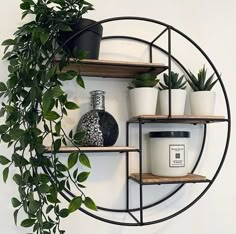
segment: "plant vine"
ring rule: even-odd
[[[5,40],[2,44],[5,48],[3,58],[9,62],[8,69],[9,73],[7,82],[0,82],[0,96],[2,100],[0,115],[4,120],[4,124],[0,125],[0,133],[1,141],[7,144],[12,153],[8,155],[0,155],[0,164],[4,165],[3,174],[3,179],[6,183],[11,167],[16,168],[13,179],[18,187],[18,196],[12,198],[12,204],[15,209],[14,214],[15,223],[17,223],[19,211],[25,213],[25,217],[21,222],[21,227],[31,227],[33,233],[44,234],[57,233],[61,234],[66,232],[60,228],[61,219],[80,208],[82,204],[91,209],[96,210],[95,202],[83,192],[84,184],[90,174],[89,170],[80,171],[77,166],[78,162],[90,170],[91,166],[88,157],[83,153],[77,150],[69,154],[67,162],[63,163],[57,155],[63,145],[67,145],[68,141],[76,147],[85,134],[81,132],[66,134],[62,126],[63,119],[68,114],[68,110],[75,110],[80,107],[74,102],[68,99],[68,95],[63,89],[64,83],[73,79],[80,87],[84,88],[84,82],[79,73],[73,70],[63,72],[63,68],[69,65],[71,61],[69,54],[62,50],[58,53],[61,61],[49,60],[56,48],[56,41],[60,31],[71,31],[70,24],[92,8],[91,4],[82,0],[40,0],[36,1],[30,0],[23,0],[20,6],[23,11],[22,18],[28,15],[34,16],[33,20],[21,26],[14,34],[14,38]],[[67,208],[62,206],[59,194],[65,188],[70,189],[72,185],[78,189],[78,196],[72,199]],[[78,57],[72,60],[77,63],[83,58],[84,53],[80,52]],[[52,144],[45,143],[49,137]],[[47,174],[47,168],[51,171],[52,175]]]

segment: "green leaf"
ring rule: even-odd
[[[63,95],[64,93],[64,91],[59,87],[61,86],[57,86],[53,88],[52,89],[52,96],[55,97],[59,97]]]
[[[8,126],[6,125],[0,125],[0,134],[4,133],[8,130]]]
[[[70,214],[68,213],[70,213],[68,209],[62,209],[59,213],[60,217],[65,218]]]
[[[20,8],[23,10],[29,10],[30,8],[30,3],[26,2],[20,4]]]
[[[7,91],[7,87],[6,87],[5,83],[1,82],[0,83],[0,92],[4,92]]]
[[[76,103],[72,102],[68,101],[70,102],[66,102],[65,105],[65,107],[69,110],[74,110],[79,108],[79,107]]]
[[[15,208],[21,205],[21,203],[18,199],[14,197],[14,198],[11,199],[12,205],[14,208]]]
[[[62,31],[67,32],[72,31],[72,29],[69,25],[65,24],[60,24],[58,25],[61,32]]]
[[[77,132],[74,136],[74,140],[79,144],[83,139],[85,135],[85,132]]]
[[[22,227],[30,227],[34,225],[36,221],[35,219],[26,219],[22,221],[21,224]]]
[[[39,174],[39,181],[42,183],[48,183],[50,181],[50,177],[48,175],[44,174]]]
[[[15,140],[19,139],[24,133],[25,131],[21,129],[13,129],[13,132],[12,130],[10,134],[12,139]]]
[[[57,135],[59,136],[60,135],[61,127],[61,121],[60,121],[56,123],[55,126],[55,130]]]
[[[86,207],[92,210],[97,211],[97,209],[96,205],[93,200],[89,197],[86,197],[83,203],[84,203]]]
[[[52,92],[50,90],[46,92],[45,93],[43,96],[43,100],[42,104],[43,108],[43,112],[45,112],[45,113],[49,111],[53,108],[55,102],[53,98]]]
[[[39,189],[40,193],[48,193],[50,189],[50,187],[46,184],[41,184],[38,189]]]
[[[71,213],[75,211],[80,208],[81,204],[82,204],[82,200],[81,196],[80,196],[73,198],[70,203],[69,206],[68,211],[69,209],[69,213]]]
[[[44,118],[47,120],[52,121],[57,119],[61,117],[60,116],[57,112],[53,111],[49,111],[51,112],[43,113]]]
[[[89,159],[86,154],[82,153],[79,155],[79,160],[81,164],[89,168],[91,168],[91,165]]]
[[[33,200],[29,202],[29,208],[31,213],[35,214],[38,210],[40,208],[41,204],[39,201]]]
[[[1,155],[0,156],[0,164],[5,165],[11,162],[10,160],[5,157]]]
[[[58,75],[58,79],[62,81],[71,80],[75,77],[73,76],[69,73],[68,72],[66,73],[61,73]]]
[[[17,185],[20,185],[22,183],[22,179],[20,175],[19,174],[15,174],[13,177],[13,179]]]
[[[18,208],[16,211],[15,209],[13,216],[14,216],[14,220],[16,226],[17,224],[17,218],[19,210]]]
[[[77,84],[83,88],[85,88],[85,85],[83,80],[81,76],[82,75],[78,75],[76,79]]]
[[[78,152],[73,152],[69,155],[68,162],[68,169],[70,169],[77,163],[78,159]]]
[[[10,142],[11,140],[11,136],[8,134],[2,134],[1,139],[6,143]]]
[[[58,152],[61,147],[61,139],[57,139],[57,141],[56,139],[53,145],[54,152]]]
[[[73,178],[76,179],[78,174],[78,167],[73,173]]]
[[[43,229],[51,229],[55,224],[52,222],[43,222]],[[44,231],[44,233],[45,233],[45,232]]]
[[[49,205],[46,210],[46,214],[50,213],[50,211],[55,207],[53,205]]]
[[[58,198],[51,195],[48,195],[47,198],[48,202],[55,204],[56,203],[60,203],[60,200]]]
[[[49,37],[49,33],[45,32],[41,33],[40,34],[40,40],[43,45],[48,41]]]
[[[12,57],[13,52],[9,52],[5,53],[6,54],[2,57],[2,61],[3,60],[10,57],[11,55]]]
[[[29,163],[24,157],[20,155],[15,153],[15,154],[12,155],[12,159],[14,162],[16,167],[20,167],[28,165]]]
[[[52,77],[54,77],[52,76],[56,73],[57,67],[58,66],[55,66],[51,67],[48,71],[46,75],[46,79],[47,81]]]
[[[90,172],[82,172],[78,175],[77,180],[80,184],[81,183],[87,180],[88,176],[89,176]]]
[[[9,171],[9,167],[6,167],[3,171],[3,180],[6,184],[7,178],[8,180]]]
[[[1,45],[4,46],[16,45],[15,44],[15,40],[11,39],[6,39],[8,40],[3,41]]]
[[[57,164],[56,166],[58,171],[63,172],[67,171],[68,169],[65,165],[60,163],[61,164]]]

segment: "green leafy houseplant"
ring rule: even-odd
[[[180,78],[179,75],[179,74],[172,71],[171,70],[170,77],[165,72],[164,75],[164,83],[160,82],[159,83],[159,90],[166,90],[170,88],[173,89],[185,89],[186,87],[186,83],[188,82],[184,81],[184,76],[183,74]]]
[[[187,79],[188,82],[194,92],[199,91],[210,91],[216,83],[218,80],[213,81],[214,76],[214,72],[208,79],[207,76],[207,70],[204,65],[203,68],[199,70],[199,71],[196,77],[190,70],[189,74],[190,73],[189,79]]]
[[[42,234],[57,233],[61,234],[65,232],[60,226],[61,220],[79,208],[82,204],[91,209],[96,210],[96,206],[92,199],[83,192],[84,184],[90,174],[89,170],[79,171],[77,167],[78,162],[90,170],[91,165],[87,156],[78,150],[69,154],[67,162],[63,163],[58,155],[62,144],[66,145],[69,140],[75,147],[84,136],[84,132],[65,134],[62,122],[64,117],[68,114],[68,110],[74,110],[78,108],[77,104],[69,100],[67,94],[63,89],[63,84],[69,80],[76,80],[78,85],[84,88],[84,83],[79,73],[72,70],[64,72],[61,70],[70,63],[69,55],[62,50],[55,50],[55,41],[60,30],[70,30],[68,23],[72,19],[66,16],[71,12],[71,17],[76,17],[76,10],[79,5],[80,16],[89,9],[91,5],[85,1],[59,0],[40,0],[36,1],[30,0],[23,0],[20,6],[23,11],[22,18],[29,14],[35,17],[32,21],[21,26],[14,34],[14,38],[5,40],[2,44],[5,48],[4,57],[9,63],[8,69],[9,73],[8,80],[0,83],[0,95],[2,99],[0,114],[4,120],[4,124],[0,125],[0,132],[1,142],[6,143],[12,153],[8,155],[0,155],[0,164],[4,165],[3,174],[3,181],[7,181],[10,169],[14,169],[13,179],[18,187],[19,194],[12,198],[12,204],[15,209],[14,216],[16,224],[19,212],[25,213],[25,217],[21,222],[21,227],[32,227],[32,232]],[[65,188],[70,189],[72,186],[78,189],[78,195],[72,199],[67,208],[61,206],[59,193]],[[54,60],[55,53],[61,54],[61,60],[58,67]],[[45,140],[51,138],[51,145]],[[48,152],[48,145],[52,150]],[[83,57],[74,60],[76,62]]]
[[[156,75],[150,72],[148,72],[144,73],[136,74],[136,75],[129,85],[128,88],[129,89],[144,87],[153,87],[157,85],[159,81],[156,77]]]

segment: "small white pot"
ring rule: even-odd
[[[198,115],[202,116],[207,115],[212,115],[214,114],[215,100],[215,92],[211,91],[198,91],[190,93],[190,98],[191,114],[194,115]]]
[[[184,115],[185,110],[186,92],[185,90],[179,89],[171,89],[171,114],[174,115]],[[163,90],[159,92],[160,111],[160,114],[163,115],[169,115],[169,90]]]
[[[135,88],[130,90],[130,97],[131,111],[131,115],[132,117],[142,115],[154,115],[156,114],[156,110],[158,94],[158,89],[156,88],[152,88],[146,87],[144,88]]]

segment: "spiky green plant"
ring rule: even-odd
[[[136,74],[134,78],[129,85],[128,88],[129,89],[144,87],[153,87],[157,85],[159,81],[156,77],[156,74],[148,72],[144,73],[142,73]]]
[[[179,74],[172,71],[171,70],[170,77],[165,72],[164,77],[164,83],[159,82],[159,90],[166,90],[170,88],[173,89],[185,89],[186,87],[186,81],[184,81],[184,75],[183,75],[180,77],[179,78]]]
[[[214,76],[214,72],[209,78],[205,77],[207,76],[207,70],[204,65],[203,68],[198,71],[197,78],[190,70],[189,74],[190,74],[189,78],[191,79],[187,79],[187,80],[193,91],[210,91],[216,83],[218,80],[217,78],[214,82],[213,80]]]

